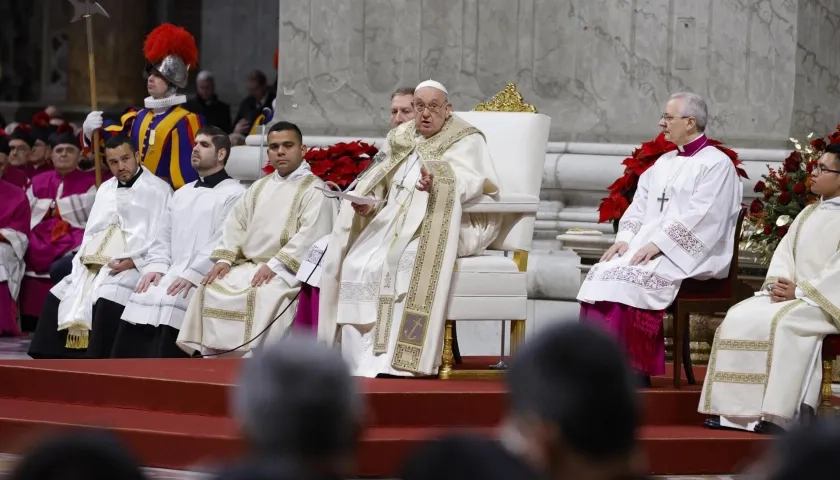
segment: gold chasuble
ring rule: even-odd
[[[483,194],[497,194],[496,177],[483,134],[458,116],[452,115],[437,134],[429,138],[418,137],[413,120],[389,132],[384,158],[362,177],[353,193],[380,201],[369,218],[360,217],[346,201],[342,206],[324,258],[320,287],[318,338],[327,343],[340,342],[343,354],[355,375],[373,377],[379,374],[404,375],[434,375],[440,363],[446,306],[455,257],[477,254],[489,245],[498,233],[501,219],[494,215],[462,215],[461,204]],[[435,176],[430,192],[418,191],[416,186],[423,167]]]
[[[774,252],[763,288],[755,296],[732,307],[716,332],[703,389],[698,409],[702,413],[721,416],[721,425],[750,430],[762,419],[784,426],[798,416],[801,403],[816,407],[819,401],[822,339],[827,335],[837,333],[840,326],[840,210],[840,199],[835,198],[807,207],[798,215]],[[768,288],[780,278],[785,278],[796,284],[795,299],[773,303]]]
[[[199,286],[187,309],[177,342],[178,346],[186,352],[217,353],[235,349],[230,356],[240,356],[255,348],[283,335],[292,323],[296,309],[293,303],[301,286],[295,275],[310,246],[317,240],[330,232],[335,214],[335,201],[327,198],[316,187],[324,187],[324,182],[312,174],[305,161],[297,170],[284,178],[274,173],[255,182],[236,203],[224,223],[220,242],[210,256],[211,260],[232,264],[230,272],[206,286]],[[265,265],[277,274],[268,283],[254,288],[251,283],[258,270]],[[261,338],[240,348],[267,329]]]

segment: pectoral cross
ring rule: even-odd
[[[662,212],[664,208],[664,203],[667,201],[669,201],[669,198],[666,198],[665,195],[665,189],[663,189],[662,196],[656,199],[660,202],[660,212]]]

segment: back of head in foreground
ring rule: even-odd
[[[330,475],[352,474],[351,468],[363,418],[363,405],[354,380],[338,351],[318,344],[311,337],[289,337],[263,348],[252,358],[246,361],[233,394],[234,416],[239,423],[256,456],[291,459],[309,472]]]
[[[571,321],[545,329],[521,348],[513,359],[507,378],[510,394],[510,414],[502,435],[502,441],[510,450],[518,453],[538,468],[556,478],[626,478],[633,475],[636,453],[636,434],[640,413],[639,403],[631,370],[620,347],[605,333],[590,325]]]
[[[63,434],[50,439],[37,446],[21,458],[8,480],[144,480],[145,478],[140,465],[114,437],[104,432],[75,432],[68,434]]]
[[[840,457],[837,453],[840,442],[840,419],[829,417],[818,417],[818,420],[808,425],[795,428],[779,438],[758,467],[756,472],[748,478],[758,478],[770,480],[825,480],[837,478],[840,470]]]

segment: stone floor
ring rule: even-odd
[[[26,354],[30,341],[30,338],[20,338],[0,337],[0,359],[30,359]]]

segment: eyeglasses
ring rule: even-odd
[[[814,169],[813,168],[812,174],[817,175],[819,175],[823,173],[833,173],[840,174],[840,170],[835,170],[826,168],[818,164],[817,165]]]
[[[667,114],[662,114],[660,118],[662,120],[669,123],[673,121],[679,119],[683,119],[690,118],[692,117],[682,116],[676,117],[670,116]]]
[[[434,104],[428,105],[428,106],[422,103],[417,103],[415,100],[414,108],[417,113],[422,114],[427,108],[431,114],[437,114],[443,106]]]

